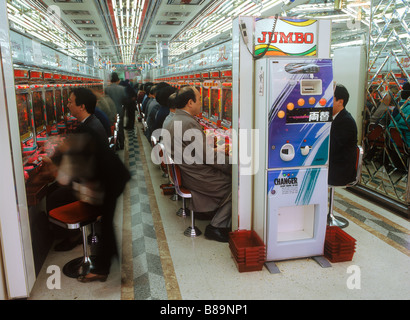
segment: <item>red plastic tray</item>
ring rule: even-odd
[[[240,273],[241,272],[258,271],[262,270],[266,257],[266,251],[264,243],[256,233],[257,232],[246,230],[238,230],[240,231],[231,232],[229,239],[229,247],[231,252]]]
[[[356,240],[340,228],[336,226],[327,227],[325,241],[324,250],[324,254],[327,259],[331,262],[336,262],[351,261],[355,252]]]

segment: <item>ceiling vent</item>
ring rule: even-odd
[[[185,17],[189,16],[190,12],[166,12],[165,11],[164,16],[171,17],[169,18],[174,17]]]
[[[94,24],[96,23],[92,20],[85,20],[79,19],[75,19],[71,21],[75,24]]]
[[[181,21],[159,21],[158,20],[157,25],[171,25],[178,26],[183,24],[185,22]]]
[[[90,15],[90,12],[86,10],[63,10],[63,14],[64,13],[67,15]]]
[[[96,27],[78,27],[78,30],[89,31],[97,31],[100,29]]]
[[[154,38],[168,38],[172,36],[171,34],[152,34],[151,37]]]

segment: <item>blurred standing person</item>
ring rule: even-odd
[[[136,99],[137,106],[139,113],[141,120],[142,118],[142,103],[145,97],[146,93],[144,90],[144,85],[142,84],[140,84],[137,90],[137,101]]]
[[[101,124],[94,114],[96,99],[90,90],[82,88],[72,90],[69,100],[69,107],[71,114],[77,118],[80,123],[73,135],[69,136],[64,144],[60,148],[58,154],[48,161],[52,171],[57,173],[57,181],[62,184],[66,194],[56,191],[58,197],[53,199],[53,193],[47,196],[47,208],[48,212],[53,209],[78,200],[82,202],[97,208],[101,214],[101,230],[99,246],[99,250],[93,263],[93,267],[89,274],[82,275],[77,279],[81,282],[105,281],[110,271],[111,259],[118,253],[113,224],[117,198],[120,196],[130,178],[129,172],[117,155],[109,149],[107,138]],[[65,251],[72,249],[79,241],[69,239],[65,244]],[[59,203],[55,200],[64,200],[66,203]]]
[[[113,72],[111,76],[111,84],[105,89],[105,93],[114,101],[117,111],[119,115],[118,131],[118,135],[119,149],[123,150],[124,146],[124,110],[123,106],[126,95],[125,88],[119,85],[120,81],[117,73]]]
[[[97,103],[96,108],[102,111],[107,117],[110,122],[111,126],[115,124],[116,120],[117,111],[116,107],[114,103],[110,97],[105,95],[106,96],[102,95],[95,90],[91,90],[97,98]]]
[[[136,104],[137,94],[135,90],[128,84],[125,85],[126,97],[124,103],[125,112],[127,116],[127,121],[125,126],[124,127],[125,129],[130,130],[134,129],[135,121],[135,116]]]

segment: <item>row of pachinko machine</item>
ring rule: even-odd
[[[232,68],[227,69],[209,71],[156,79],[157,82],[164,81],[178,89],[185,85],[194,86],[200,93],[202,104],[201,112],[197,117],[204,130],[208,130],[215,134],[215,139],[221,143],[225,142],[229,144],[231,139],[230,132],[232,128]]]
[[[26,181],[36,173],[40,167],[42,155],[49,155],[53,153],[55,148],[66,133],[70,133],[77,126],[77,120],[71,116],[68,106],[68,102],[70,90],[76,87],[86,87],[99,94],[103,94],[103,85],[102,80],[98,79],[48,72],[40,70],[33,70],[16,67],[14,70],[17,109],[24,170]]]

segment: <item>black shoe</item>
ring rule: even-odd
[[[54,250],[57,251],[61,252],[62,251],[69,251],[76,247],[77,245],[82,244],[82,240],[81,237],[75,240],[71,240],[70,238],[67,238],[65,239],[55,246]]]
[[[208,225],[206,228],[205,232],[204,234],[207,239],[214,240],[220,242],[229,242],[229,234],[227,230],[229,229],[225,228],[218,228],[211,226],[213,225]]]

